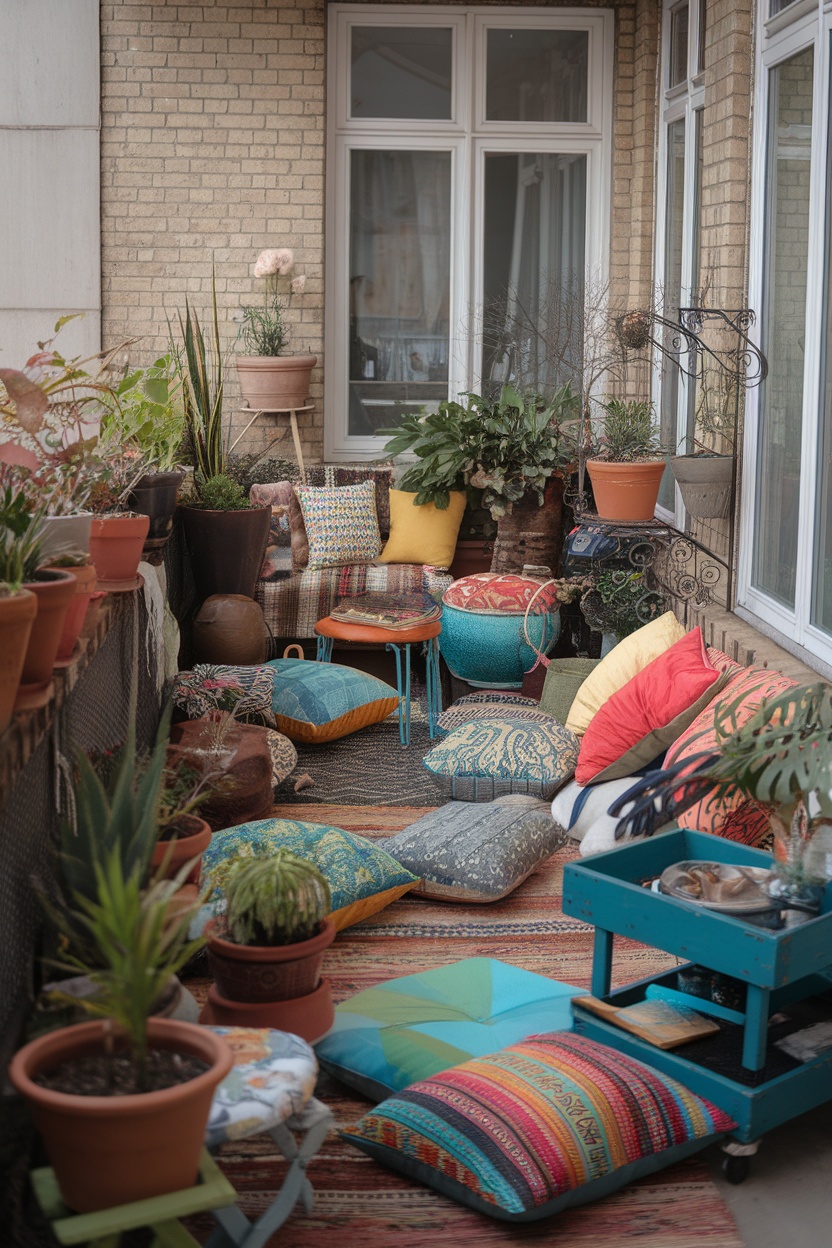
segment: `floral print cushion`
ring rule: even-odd
[[[275,669],[266,665],[232,665],[198,664],[190,671],[182,671],[177,675],[173,691],[174,706],[190,719],[201,718],[217,710],[234,711],[236,718],[252,720],[275,728],[275,721],[272,707],[277,676]]]
[[[215,1093],[206,1129],[205,1144],[210,1150],[228,1141],[236,1140],[265,1131],[302,1113],[313,1094],[318,1072],[318,1064],[312,1047],[298,1036],[277,1030],[234,1027],[210,1027],[212,1031],[226,1040],[234,1053],[234,1065]]]

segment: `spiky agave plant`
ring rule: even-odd
[[[229,934],[236,943],[246,945],[283,946],[302,942],[313,937],[332,906],[329,884],[314,863],[293,854],[286,848],[279,848],[272,856],[236,857],[223,870],[220,885],[227,901],[225,919]]]

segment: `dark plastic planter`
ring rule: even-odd
[[[148,540],[156,541],[168,537],[171,531],[174,512],[176,508],[178,489],[184,477],[184,470],[146,474],[139,479],[129,497],[128,505],[131,510],[150,517]]]
[[[252,598],[261,572],[269,531],[271,512],[270,507],[256,507],[239,510],[220,511],[183,505],[181,509],[187,546],[190,554],[197,597],[200,603],[214,594],[240,594]]]

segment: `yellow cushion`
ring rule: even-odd
[[[390,536],[379,557],[379,562],[425,564],[440,568],[449,568],[453,560],[457,537],[466,503],[466,493],[459,491],[451,492],[448,509],[441,510],[431,503],[414,507],[415,493],[389,489],[390,513]]]
[[[566,723],[567,727],[578,736],[583,735],[593,717],[605,702],[631,679],[683,637],[687,631],[669,610],[620,641],[600,662],[579,688],[571,707]]]

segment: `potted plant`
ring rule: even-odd
[[[146,462],[135,452],[121,449],[103,453],[107,456],[100,465],[98,476],[89,496],[88,504],[93,514],[90,539],[90,555],[97,571],[99,588],[110,593],[134,590],[138,584],[137,574],[150,524],[149,516],[131,510],[127,501],[136,483],[146,472]]]
[[[284,319],[293,295],[301,295],[306,286],[305,275],[292,275],[294,260],[292,251],[287,248],[262,250],[255,263],[253,276],[264,279],[263,306],[245,306],[240,309],[237,318],[240,324],[238,339],[244,350],[236,357],[237,372],[243,399],[253,410],[288,410],[304,407],[309,393],[311,373],[318,359],[310,354],[291,356],[282,355],[290,332]],[[287,280],[289,295],[285,307],[281,300],[278,288],[281,277]]]
[[[214,594],[239,594],[252,598],[262,568],[271,517],[270,507],[252,507],[241,488],[227,473],[230,447],[223,436],[222,415],[224,388],[224,367],[219,331],[215,286],[212,295],[213,324],[210,369],[205,338],[197,316],[186,303],[185,318],[180,317],[184,352],[175,354],[181,382],[187,437],[194,467],[194,493],[181,510],[199,603]]]
[[[211,874],[225,898],[225,914],[208,924],[208,956],[216,984],[209,999],[214,1018],[259,1026],[273,1026],[296,1033],[311,1041],[319,1039],[333,1023],[333,1009],[328,981],[319,975],[323,954],[335,938],[335,926],[328,916],[331,906],[330,886],[314,864],[282,848],[268,856],[238,856]]]
[[[699,380],[693,430],[681,445],[690,447],[690,452],[671,456],[670,463],[688,514],[695,519],[726,518],[730,513],[733,492],[735,465],[734,446],[739,396],[739,380],[734,376],[720,372],[714,386],[709,376],[706,371]]]
[[[75,582],[75,592],[67,610],[55,662],[56,667],[64,667],[71,663],[92,596],[96,590],[97,580],[96,570],[88,555],[76,554],[65,554],[51,560],[46,569],[70,573]]]
[[[665,458],[654,420],[654,410],[652,404],[637,400],[624,400],[610,396],[603,405],[602,432],[585,463],[592,483],[599,518],[607,520],[643,521],[653,519],[661,481],[665,468]]]
[[[64,823],[58,897],[46,904],[62,942],[61,968],[88,976],[97,992],[84,1005],[101,1020],[60,1029],[34,1039],[16,1054],[8,1071],[15,1087],[30,1102],[66,1204],[78,1212],[89,1212],[180,1190],[195,1183],[206,1123],[215,1088],[232,1066],[232,1055],[225,1042],[204,1027],[149,1017],[172,977],[203,942],[187,939],[193,908],[171,919],[170,902],[188,871],[187,863],[176,879],[147,882],[148,866],[156,833],[168,714],[164,715],[148,766],[139,780],[134,779],[135,724],[106,789],[83,753],[76,756],[77,830]]]
[[[181,760],[172,761],[167,757],[163,775],[158,820],[158,840],[151,859],[152,867],[168,878],[175,877],[186,862],[190,865],[186,883],[197,885],[199,880],[202,855],[210,843],[212,835],[210,824],[196,812],[210,796],[212,787],[222,783],[222,772],[199,771]]]
[[[416,492],[415,505],[432,501],[439,510],[448,507],[450,492],[468,488],[472,502],[482,490],[482,502],[498,525],[491,570],[495,572],[521,572],[525,563],[557,569],[560,563],[562,539],[560,518],[564,477],[575,467],[580,398],[567,383],[546,399],[535,393],[520,394],[513,386],[505,385],[496,401],[467,393],[467,406],[453,401],[442,402],[435,413],[407,416],[397,429],[382,431],[393,435],[385,448],[386,455],[417,455],[417,462],[408,467],[399,483],[401,489]]]
[[[580,604],[580,609],[590,627],[604,634],[605,639],[602,645],[602,656],[618,642],[667,610],[667,603],[662,593],[649,587],[645,580],[645,572],[631,569],[606,568],[589,576]]]
[[[37,598],[33,592],[23,587],[26,571],[26,541],[4,525],[0,525],[0,733],[4,732],[10,721],[22,674],[24,661],[34,620],[37,612]]]
[[[114,402],[108,406],[101,420],[101,443],[104,448],[134,449],[148,468],[134,481],[126,502],[133,511],[151,517],[146,546],[156,550],[165,544],[171,532],[178,491],[185,474],[183,466],[183,443],[185,436],[185,416],[179,377],[171,353],[158,358],[151,366],[132,370],[114,387]]]

